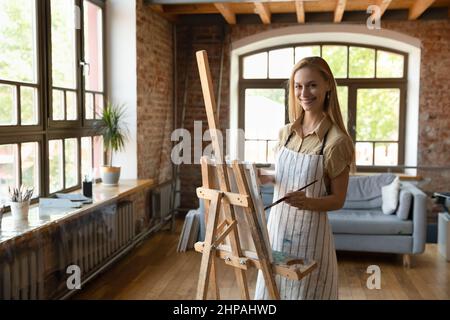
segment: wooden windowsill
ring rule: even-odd
[[[93,184],[93,203],[84,205],[80,208],[43,208],[36,204],[30,206],[28,220],[21,220],[17,221],[12,218],[11,213],[4,214],[1,221],[0,232],[0,246],[11,240],[16,240],[19,238],[26,238],[31,237],[36,233],[52,227],[84,214],[92,211],[101,207],[112,203],[120,199],[142,190],[151,188],[156,186],[155,180],[150,179],[144,180],[120,180],[119,186],[105,186],[101,184]],[[82,193],[81,189],[70,193]]]
[[[423,177],[419,175],[411,175],[400,173],[391,172],[394,174],[399,177],[400,180],[405,181],[418,181],[423,180]],[[386,172],[357,172],[349,174],[352,176],[363,176],[374,175],[378,175]]]

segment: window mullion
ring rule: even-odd
[[[357,98],[357,87],[353,86],[354,85],[349,85],[348,88],[348,120],[347,127],[350,134],[354,142],[356,143],[356,120],[357,112],[356,108]]]
[[[15,107],[16,117],[16,123],[19,127],[21,124],[21,115],[20,98],[20,87],[18,84],[14,86],[15,90],[16,108]]]
[[[17,160],[18,158],[17,169],[18,186],[19,188],[22,184],[22,162],[21,149],[22,143],[18,143],[17,146]]]
[[[80,63],[85,60],[84,53],[84,8],[82,0],[75,0],[75,4],[80,8],[79,12],[80,16],[79,17],[80,27],[77,31],[77,60],[77,83],[78,87],[77,94],[78,99],[77,100],[77,114],[81,125],[83,128],[85,124],[84,117],[84,104],[85,106],[84,98],[85,94],[84,93],[84,80],[84,66]]]
[[[63,191],[66,187],[66,174],[65,176],[66,171],[65,150],[66,139],[61,139],[62,141],[62,177],[62,189]]]
[[[76,185],[82,186],[82,169],[81,148],[81,137],[77,137],[77,158],[78,176],[78,184]]]

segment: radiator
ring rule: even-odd
[[[70,274],[65,273],[69,265],[76,265],[80,267],[82,281],[132,242],[135,237],[133,206],[132,201],[123,201],[117,204],[107,206],[60,225],[46,240],[42,239],[12,245],[8,248],[1,248],[0,265],[0,300],[16,299],[24,300],[57,298],[68,291],[66,281]],[[52,296],[46,296],[46,292],[50,292]],[[44,247],[46,254],[44,259]]]
[[[27,240],[27,244],[18,246],[14,244],[1,246],[2,253],[0,259],[0,300],[18,300],[43,299],[44,295],[44,265],[43,250],[38,239]]]
[[[156,218],[164,219],[168,217],[172,213],[172,209],[173,203],[172,205],[173,198],[172,187],[171,183],[167,183],[160,186],[152,193],[153,197],[152,202],[152,212]],[[178,199],[174,200],[177,201]]]
[[[105,263],[109,259],[122,249],[130,244],[135,237],[135,233],[133,209],[133,203],[130,201],[123,201],[116,205],[105,207],[95,212],[80,219],[74,227],[76,232],[65,233],[62,237],[65,237],[64,245],[60,248],[61,266],[65,277],[67,277],[66,270],[69,265],[77,265],[81,268],[82,279],[90,274]]]

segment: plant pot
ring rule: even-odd
[[[30,200],[22,202],[10,202],[11,213],[14,220],[24,220],[28,219],[28,214],[29,210]]]
[[[109,186],[113,186],[117,185],[120,177],[120,173],[121,169],[120,167],[108,166],[102,166],[101,168],[101,172],[102,184]]]

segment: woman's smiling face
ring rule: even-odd
[[[327,93],[330,89],[328,83],[322,76],[319,71],[314,68],[308,67],[304,67],[298,70],[297,70],[294,76],[294,80],[295,96],[299,100],[301,105],[305,111],[312,111],[314,112],[323,111],[325,98]]]

